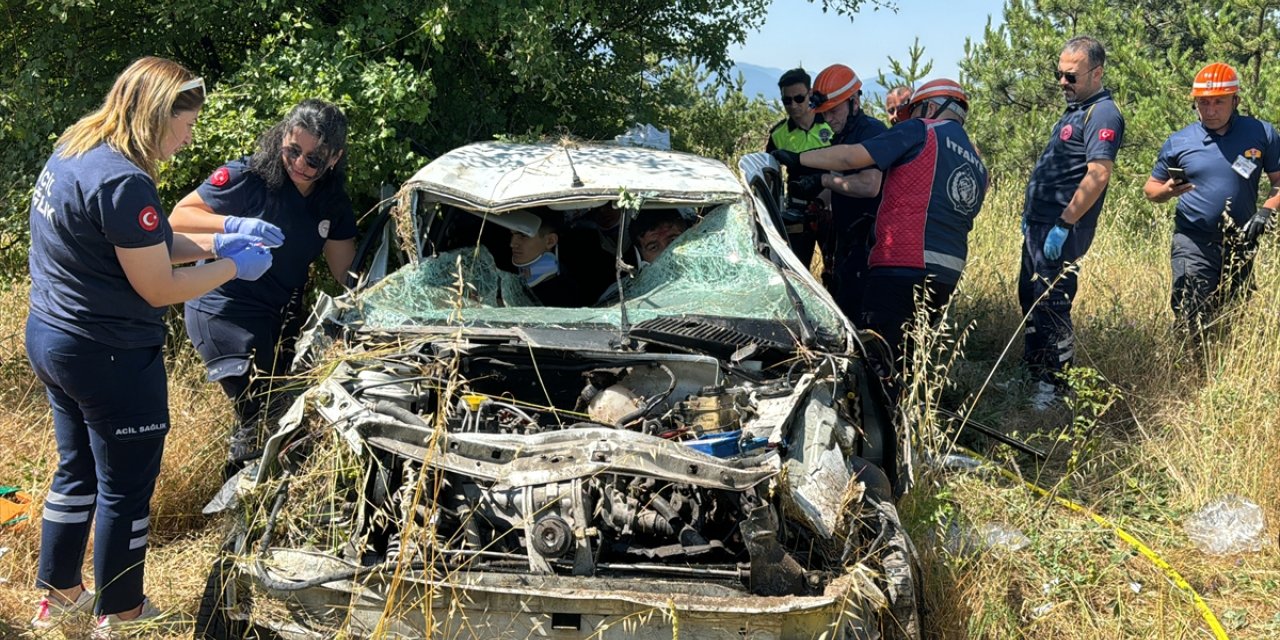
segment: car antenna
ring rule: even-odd
[[[571,186],[575,188],[579,188],[585,185],[578,175],[568,148],[564,148],[571,172],[572,176],[572,181]]]
[[[628,233],[628,226],[631,210],[623,207],[618,226],[618,235],[615,245],[615,275],[617,286],[619,310],[620,314],[618,346],[625,349],[633,346],[629,336],[630,325],[625,304],[625,294],[623,290],[623,282],[624,272],[629,270],[629,266],[623,261],[624,249],[624,241]],[[618,204],[622,204],[625,198],[620,198]]]

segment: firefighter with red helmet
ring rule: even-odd
[[[904,325],[913,319],[920,301],[933,317],[948,303],[967,261],[967,237],[982,206],[988,186],[987,170],[963,128],[968,110],[968,97],[957,82],[944,78],[925,83],[908,100],[905,119],[885,133],[857,145],[842,145],[800,154],[774,153],[783,164],[838,170],[863,169],[853,186],[861,194],[882,194],[874,225],[875,242],[869,256],[869,269],[862,305],[861,323],[884,337],[899,357],[903,352]]]
[[[1195,337],[1225,303],[1249,292],[1254,250],[1261,234],[1271,226],[1276,207],[1280,204],[1280,141],[1272,124],[1238,113],[1240,82],[1235,68],[1220,62],[1207,65],[1194,77],[1191,95],[1198,120],[1171,135],[1162,146],[1143,193],[1152,202],[1162,203],[1177,198],[1171,256],[1173,280],[1170,304],[1180,324]],[[1266,174],[1272,188],[1267,199],[1256,208],[1261,175]]]
[[[830,191],[831,221],[829,225],[820,225],[819,234],[824,260],[824,282],[846,316],[855,321],[860,317],[875,211],[880,203],[878,190],[867,193],[859,189],[860,179],[857,170],[844,173],[823,173],[819,175],[821,187]],[[812,101],[815,112],[822,115],[837,135],[832,146],[847,146],[859,144],[886,131],[887,127],[880,121],[865,114],[861,107],[861,80],[850,67],[840,64],[832,64],[819,73],[814,82]]]

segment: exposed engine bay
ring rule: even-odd
[[[859,560],[880,525],[865,509],[864,492],[873,491],[889,501],[889,483],[880,469],[859,457],[867,443],[855,425],[861,424],[859,392],[839,382],[854,379],[837,358],[795,367],[780,359],[727,361],[697,353],[558,350],[504,342],[443,341],[437,338],[409,345],[369,343],[299,401],[268,448],[268,458],[291,458],[288,442],[311,408],[336,429],[352,452],[369,462],[364,484],[347,508],[354,542],[343,547],[346,559],[366,566],[409,561],[443,569],[583,576],[644,575],[717,581],[759,595],[815,594],[844,567]]]

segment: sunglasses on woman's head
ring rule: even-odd
[[[327,155],[321,155],[317,153],[313,153],[305,156],[305,163],[311,169],[318,170],[324,167],[328,159]],[[284,154],[289,163],[294,163],[302,154],[300,148],[293,146],[286,146],[284,149]]]

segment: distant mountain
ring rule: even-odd
[[[754,97],[758,94],[768,99],[777,101],[779,94],[777,82],[785,70],[746,63],[735,62],[729,76],[735,79],[740,72],[744,79],[744,93],[749,97]],[[863,95],[869,97],[873,97],[877,100],[885,93],[885,89],[877,83],[874,79],[863,77]],[[821,69],[810,70],[811,76],[816,76]]]

